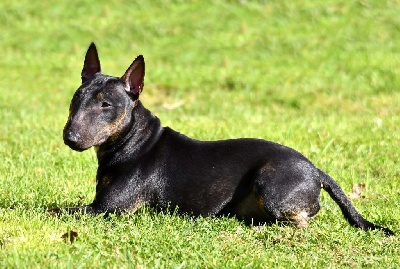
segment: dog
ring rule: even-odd
[[[98,161],[96,193],[94,201],[90,205],[61,209],[57,209],[53,212],[104,214],[116,212],[134,212],[144,205],[159,209],[176,208],[180,212],[194,216],[233,216],[248,224],[289,222],[304,228],[320,209],[320,191],[322,187],[339,206],[344,216],[350,225],[366,230],[381,230],[387,235],[395,235],[392,230],[369,222],[358,213],[338,184],[328,175],[316,167],[303,155],[291,148],[267,140],[245,138],[216,141],[200,141],[190,138],[167,127],[162,127],[159,119],[143,106],[139,98],[144,86],[145,64],[143,56],[139,55],[132,63],[121,78],[102,74],[100,62],[95,44],[91,43],[87,51],[81,75],[82,83],[73,96],[70,107],[68,120],[63,131],[64,143],[74,150],[81,152],[94,146]]]

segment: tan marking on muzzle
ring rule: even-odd
[[[121,133],[120,127],[122,124],[124,120],[126,115],[126,111],[124,110],[114,121],[110,123],[99,133],[98,137],[100,137],[105,134],[109,137],[108,139],[112,141],[116,141],[120,137]]]

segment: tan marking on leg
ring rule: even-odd
[[[129,208],[129,212],[134,213],[141,207],[144,205],[145,201],[141,198],[140,198]]]
[[[300,211],[299,213],[291,215],[289,218],[289,220],[293,221],[296,225],[297,227],[302,228],[306,228],[308,225],[308,219],[309,221],[308,213],[304,211]]]
[[[261,168],[259,171],[259,174],[267,173],[268,172],[272,172],[276,171],[276,167],[275,166],[268,163],[267,163],[262,167]]]
[[[256,199],[258,207],[264,211],[265,211],[264,203],[264,199],[259,195],[258,196]]]
[[[112,178],[108,176],[105,176],[101,178],[100,181],[97,182],[96,191],[96,192],[100,192],[104,190],[105,189],[107,189],[111,182]]]

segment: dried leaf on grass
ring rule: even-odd
[[[359,198],[364,191],[365,191],[366,185],[363,183],[357,183],[352,186],[352,191],[349,195],[350,200],[351,199],[355,199]]]
[[[67,233],[63,234],[61,238],[64,239],[64,240],[66,243],[68,239],[71,244],[74,243],[74,242],[78,236],[78,233],[72,230],[68,231]]]
[[[164,102],[163,107],[168,110],[173,110],[185,104],[185,101],[184,100],[180,100],[174,103],[165,103]]]

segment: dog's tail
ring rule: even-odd
[[[343,214],[346,219],[351,225],[364,230],[380,230],[384,232],[388,236],[392,236],[396,234],[393,231],[389,229],[372,223],[367,220],[360,215],[356,210],[349,200],[346,195],[337,183],[328,175],[322,171],[318,169],[320,174],[321,184],[322,182],[322,188],[328,192],[330,196],[339,206]]]

